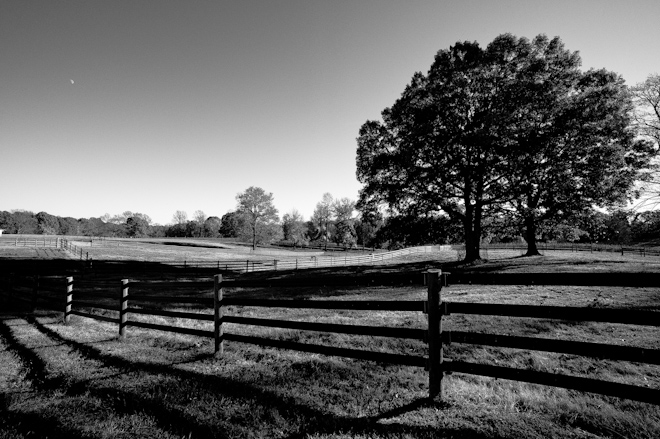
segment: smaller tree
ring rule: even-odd
[[[216,216],[210,216],[204,221],[203,228],[203,236],[208,237],[214,238],[219,236],[222,223],[220,218]]]
[[[334,225],[335,231],[334,238],[334,242],[341,245],[351,247],[355,245],[357,240],[355,226],[355,219],[353,215],[355,210],[355,202],[347,198],[335,200],[332,206],[332,211],[334,214],[335,221]]]
[[[195,232],[195,236],[200,237],[203,235],[204,229],[204,223],[206,219],[206,214],[201,210],[196,210],[193,215],[193,221],[194,221],[196,225]]]
[[[256,244],[264,242],[269,242],[281,235],[281,227],[279,223],[278,211],[273,204],[273,197],[272,193],[266,193],[262,188],[256,187],[249,187],[246,191],[237,195],[237,210],[245,220],[246,227],[242,231],[242,236],[251,240],[253,250],[256,249]]]
[[[177,210],[174,214],[172,220],[173,224],[184,225],[186,224],[188,220],[188,216],[186,212],[181,210]]]
[[[244,221],[242,217],[238,212],[233,211],[225,214],[221,219],[221,223],[219,231],[221,236],[227,238],[235,238],[239,237],[244,226]]]
[[[323,196],[322,201],[317,204],[311,219],[315,226],[314,228],[318,233],[310,237],[314,240],[321,240],[325,242],[327,249],[327,243],[330,239],[332,235],[332,231],[334,211],[333,209],[334,199],[330,193],[325,193]]]
[[[48,235],[55,235],[59,234],[60,230],[60,225],[58,217],[54,216],[42,211],[36,214],[36,218],[38,223],[38,227],[41,234]]]
[[[126,232],[127,236],[135,238],[140,238],[149,236],[150,230],[150,226],[146,219],[141,216],[135,215],[128,218],[126,222]]]
[[[303,216],[297,210],[293,209],[291,212],[284,215],[282,228],[283,230],[284,239],[293,243],[294,247],[305,244],[307,241],[306,227]]]

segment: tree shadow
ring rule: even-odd
[[[182,385],[196,390],[201,387],[216,398],[229,398],[260,409],[264,414],[276,411],[281,418],[280,423],[288,428],[290,438],[301,438],[313,434],[330,434],[347,433],[361,435],[379,435],[383,437],[398,437],[404,434],[408,437],[469,437],[480,438],[493,437],[468,427],[443,429],[432,426],[421,426],[395,422],[383,424],[378,422],[427,407],[443,410],[447,407],[424,399],[420,399],[371,417],[359,417],[341,416],[310,407],[295,401],[292,397],[259,388],[253,385],[225,377],[205,375],[194,371],[174,369],[170,366],[137,361],[131,361],[105,353],[93,346],[65,338],[33,318],[30,322],[42,333],[57,343],[62,343],[85,358],[101,362],[105,366],[119,369],[124,374],[136,372],[150,374],[156,377],[173,378]],[[221,420],[203,422],[172,404],[168,397],[163,398],[154,388],[136,388],[132,390],[103,386],[92,381],[66,382],[47,378],[44,363],[37,354],[19,343],[5,324],[0,322],[0,334],[30,370],[29,374],[40,379],[49,390],[55,387],[65,390],[68,395],[77,396],[89,394],[109,402],[115,412],[126,414],[143,412],[152,417],[161,428],[176,434],[197,437],[229,437],[238,431],[229,432],[230,422]],[[233,428],[240,428],[243,436],[262,436],[263,432],[254,430],[257,426],[232,418]],[[210,355],[203,355],[189,360],[194,361],[210,357]]]

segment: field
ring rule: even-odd
[[[129,327],[126,340],[118,341],[116,325],[74,316],[70,325],[61,325],[61,314],[38,309],[36,315],[4,312],[0,326],[0,438],[59,437],[150,437],[415,438],[457,437],[476,438],[534,438],[557,437],[584,438],[660,438],[660,406],[550,387],[458,374],[443,379],[443,401],[428,402],[428,375],[421,369],[226,342],[224,355],[213,358],[213,340]],[[466,268],[455,262],[456,254],[421,255],[379,266],[298,271],[297,276],[333,275],[348,276],[403,270],[420,271],[441,265],[443,269],[506,272],[659,272],[660,260],[621,257],[615,254],[553,252],[537,258],[518,258],[519,252],[489,252],[490,262]],[[660,311],[660,288],[561,286],[509,286],[453,285],[442,289],[443,300],[455,301],[644,309]],[[453,344],[446,348],[445,357],[599,378],[660,389],[660,367],[559,354]],[[443,320],[443,328],[577,340],[660,349],[658,329],[605,323],[573,323],[542,320],[451,315]],[[415,328],[425,328],[425,314],[413,313],[263,309],[232,307],[227,314],[267,318]],[[420,286],[388,287],[333,287],[227,290],[227,296],[351,300],[422,300],[427,292]],[[425,344],[416,341],[228,325],[226,331],[335,346],[399,353],[423,352]],[[210,330],[213,324],[181,319],[141,316],[144,321]],[[199,308],[187,308],[183,311],[210,312]]]

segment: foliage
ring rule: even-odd
[[[405,214],[386,218],[384,225],[378,231],[376,235],[376,241],[378,244],[392,249],[397,248],[431,244],[442,244],[453,243],[462,241],[462,230],[459,223],[453,221],[446,215],[440,215],[418,216],[414,215],[406,216]]]
[[[220,231],[222,224],[221,219],[216,216],[210,216],[204,221],[203,226],[203,236],[210,237],[214,238],[220,236]]]
[[[60,222],[58,218],[54,216],[42,211],[42,212],[37,213],[35,217],[37,221],[39,230],[41,234],[48,235],[56,235],[60,233]]]
[[[444,213],[463,225],[467,261],[478,260],[484,220],[506,209],[517,216],[525,227],[531,254],[535,253],[535,241],[537,224],[595,204],[612,203],[627,197],[638,170],[646,164],[652,151],[647,142],[634,142],[632,133],[628,128],[630,103],[620,77],[604,70],[581,73],[579,55],[565,50],[559,38],[549,39],[542,35],[531,41],[504,33],[483,49],[473,42],[457,43],[448,49],[439,51],[427,75],[416,73],[400,98],[382,113],[382,121],[368,121],[360,128],[357,157],[357,178],[363,184],[358,205],[361,211],[375,211],[384,205],[391,216],[436,216]]]
[[[660,145],[660,74],[652,74],[647,78],[645,82],[638,84],[630,89],[631,94],[635,105],[634,119],[639,133],[653,140],[656,144]]]
[[[251,240],[253,250],[258,243],[270,242],[280,238],[282,233],[277,210],[273,204],[273,197],[272,193],[267,193],[261,188],[252,186],[236,196],[237,204],[237,211],[244,220],[244,227],[240,229],[240,237]]]
[[[139,238],[146,237],[150,235],[150,226],[146,219],[141,216],[136,215],[129,217],[126,221],[126,232],[127,236],[135,238]]]
[[[329,241],[333,231],[332,228],[333,207],[334,199],[330,193],[324,193],[322,200],[316,206],[312,216],[311,221],[314,225],[313,229],[316,233],[310,236],[312,240],[321,240],[327,243]]]
[[[357,242],[354,213],[355,209],[355,202],[347,198],[342,198],[334,201],[332,205],[332,212],[334,215],[334,231],[333,241],[337,244],[347,247],[353,247]]]
[[[186,224],[188,220],[188,216],[186,212],[181,210],[177,210],[173,215],[172,221],[174,225],[175,224],[181,225]]]
[[[378,214],[368,214],[363,213],[360,217],[355,220],[355,228],[357,244],[360,245],[370,247],[376,247],[381,245],[377,238],[377,234],[380,228],[384,225],[384,221],[382,215]]]
[[[206,214],[201,210],[196,210],[193,215],[193,220],[196,226],[195,228],[195,232],[194,236],[195,236],[199,237],[204,236],[204,224],[206,220]]]
[[[222,237],[230,238],[234,238],[239,237],[242,230],[244,226],[243,221],[243,217],[237,212],[233,211],[229,212],[222,216],[221,220],[221,224],[219,232]]]
[[[307,229],[302,214],[294,209],[291,212],[284,215],[282,223],[282,229],[284,240],[293,243],[294,247],[304,245],[308,243]]]

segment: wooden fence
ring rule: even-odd
[[[13,237],[8,236],[0,238],[0,246],[23,247],[50,248],[60,248],[60,238],[56,237],[39,236],[25,237]]]
[[[611,244],[589,243],[556,243],[538,242],[537,247],[539,251],[565,251],[576,252],[599,253],[612,253],[634,255],[642,257],[656,257],[660,256],[660,250],[655,248],[647,248],[640,246],[628,246]],[[527,243],[491,243],[482,245],[481,249],[487,252],[490,250],[517,250],[525,253],[527,249]],[[465,254],[464,246],[460,243],[452,246],[460,253]]]
[[[444,316],[460,314],[618,323],[629,325],[660,327],[660,312],[635,310],[452,302],[441,301],[441,288],[448,278],[437,271],[423,273],[427,292],[427,301],[364,301],[251,299],[236,297],[223,297],[226,288],[271,286],[280,288],[302,286],[296,279],[248,280],[225,280],[217,274],[212,281],[188,282],[138,282],[125,280],[106,284],[109,288],[121,292],[112,297],[85,290],[93,285],[81,282],[79,287],[70,276],[60,283],[60,294],[53,286],[54,279],[34,277],[22,294],[16,294],[16,286],[6,279],[2,286],[4,296],[20,300],[34,307],[45,303],[48,308],[63,311],[65,323],[70,323],[70,315],[76,315],[117,324],[120,337],[125,337],[127,328],[134,327],[192,335],[214,339],[215,355],[222,355],[225,342],[235,342],[425,368],[429,376],[429,398],[442,397],[442,379],[445,374],[454,372],[520,381],[596,393],[660,405],[660,389],[656,389],[576,376],[453,360],[444,358],[444,345],[457,343],[550,352],[606,359],[660,365],[660,350],[607,344],[446,330],[441,322]],[[376,311],[415,311],[427,314],[427,327],[420,329],[278,320],[227,315],[227,306],[264,307]],[[226,323],[299,330],[420,340],[427,344],[427,355],[417,355],[377,352],[288,341],[225,332],[224,327]],[[129,319],[130,314],[137,314],[188,319],[214,322],[213,331],[148,323]],[[142,304],[148,303],[197,304],[214,312],[201,313],[154,309],[132,306],[135,302]],[[183,295],[164,295],[161,290],[175,287],[188,292]],[[90,311],[95,308],[115,312],[116,317],[96,314]]]

